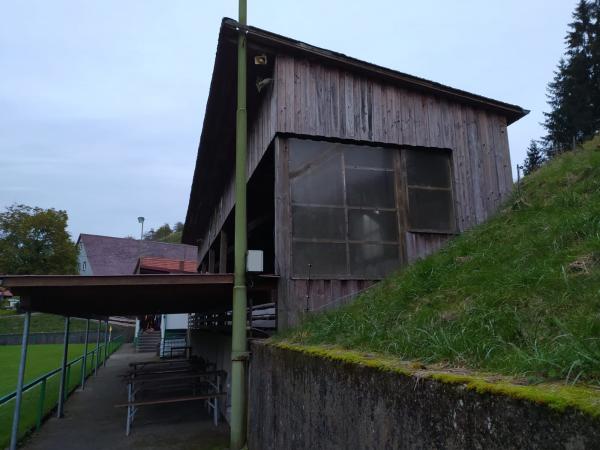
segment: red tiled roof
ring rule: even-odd
[[[196,273],[198,264],[196,260],[182,260],[154,257],[140,257],[135,272],[139,273],[144,270],[167,273]]]

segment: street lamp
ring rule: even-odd
[[[143,240],[143,230],[144,222],[145,218],[141,216],[137,218],[139,224],[140,222],[141,226],[141,231],[140,240]]]

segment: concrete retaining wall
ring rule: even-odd
[[[351,363],[317,357],[260,343],[253,343],[250,371],[250,393],[249,446],[250,450],[313,449],[444,449],[578,449],[597,448],[600,438],[600,421],[574,409],[558,412],[542,405],[497,394],[479,393],[460,385],[406,375]]]

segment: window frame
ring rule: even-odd
[[[401,155],[401,147],[396,145],[358,142],[350,142],[339,140],[320,139],[313,137],[306,137],[294,136],[286,139],[289,152],[288,169],[290,173],[289,179],[290,235],[290,249],[292,253],[290,260],[290,271],[292,279],[308,279],[308,271],[298,270],[294,265],[295,243],[334,244],[343,244],[345,248],[345,273],[311,273],[310,279],[329,279],[376,280],[383,279],[386,275],[377,276],[359,275],[353,275],[351,252],[351,245],[380,245],[386,247],[394,247],[397,254],[398,267],[402,267],[405,263],[406,257],[404,247],[402,202],[400,198],[402,194],[402,174],[399,170]],[[314,203],[293,202],[294,177],[290,168],[293,149],[293,140],[312,141],[318,143],[328,143],[340,146],[340,166],[342,181],[342,189],[343,203],[338,205],[329,205]],[[347,185],[347,169],[356,170],[369,170],[392,173],[392,193],[394,200],[394,207],[361,206],[349,205]],[[319,207],[339,209],[344,210],[344,239],[318,238],[300,238],[294,236],[294,225],[293,213],[294,207]],[[359,240],[350,238],[350,230],[349,217],[350,211],[361,211],[359,210],[394,212],[397,237],[395,241],[383,240]],[[372,167],[368,165],[350,165],[346,161],[346,156],[343,151],[345,146],[364,148],[379,149],[384,149],[392,152],[390,160],[391,167]]]
[[[458,234],[457,220],[455,202],[456,204],[456,196],[454,179],[453,160],[453,151],[449,149],[433,147],[413,147],[401,146],[401,159],[403,178],[403,193],[405,205],[404,211],[405,219],[405,231],[410,233],[419,234],[431,234],[454,235]],[[410,223],[410,196],[409,189],[416,189],[426,191],[444,191],[450,193],[450,227],[447,229],[437,229],[413,227]],[[420,185],[410,185],[408,181],[408,171],[407,156],[410,151],[435,152],[448,154],[448,161],[449,187],[446,188],[440,187]]]

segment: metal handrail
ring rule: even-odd
[[[61,367],[58,368],[46,373],[39,377],[24,385],[22,391],[23,393],[33,388],[39,384],[45,382],[49,378],[55,375],[61,371]],[[119,336],[109,342],[109,355],[113,353],[122,345],[123,336]],[[0,406],[1,406],[16,397],[17,392],[16,390],[0,398]],[[71,366],[84,359],[82,355],[70,361],[67,365],[67,369],[70,370]],[[90,354],[95,355],[97,350],[102,355],[101,349],[104,348],[104,344],[99,344],[98,350],[94,349],[86,353],[86,359]],[[116,348],[111,349],[110,347],[116,344],[118,344]],[[94,359],[90,360],[94,362]]]

